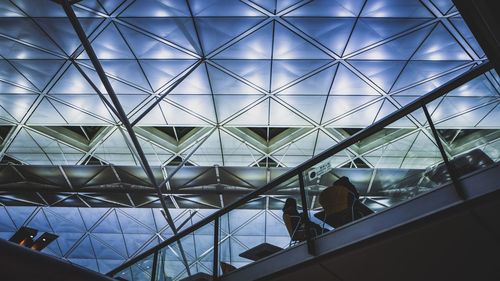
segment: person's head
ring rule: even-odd
[[[287,198],[284,205],[282,210],[284,211],[287,210],[297,210],[297,203],[295,199],[293,198]]]
[[[333,183],[334,187],[336,185],[349,186],[353,186],[348,177],[344,176],[341,177]]]

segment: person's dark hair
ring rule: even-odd
[[[354,186],[350,181],[348,177],[344,176],[341,177],[333,183],[334,187],[336,185],[342,185],[348,187],[354,187]]]
[[[293,210],[296,210],[297,208],[297,203],[295,199],[293,198],[287,198],[284,205],[282,210],[284,211],[288,209],[293,208]]]

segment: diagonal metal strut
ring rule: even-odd
[[[61,0],[61,4],[65,12],[80,40],[92,63],[114,106],[119,118],[122,122],[127,131],[137,153],[142,167],[151,183],[156,190],[162,207],[165,213],[167,221],[175,236],[178,232],[161,191],[160,187],[157,183],[152,170],[149,164],[136,135],[117,96],[106,75],[104,70],[79,21],[71,5],[70,1],[66,0]],[[179,242],[179,247],[188,275],[191,275],[187,260],[181,244]]]

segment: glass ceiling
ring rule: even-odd
[[[216,0],[168,1],[106,1],[84,0],[73,6],[130,120],[134,121],[165,91],[170,93],[137,123],[136,132],[152,166],[174,164],[187,155],[199,139],[205,141],[190,159],[190,164],[204,166],[295,166],[339,141],[354,128],[363,128],[485,60],[485,55],[450,1],[387,0],[243,1]],[[83,71],[101,92],[106,92],[61,7],[53,1],[2,0],[0,6],[0,123],[3,141],[0,152],[3,161],[27,164],[69,165],[94,164],[139,165],[116,119],[79,70]],[[466,91],[451,103],[439,104],[437,112],[456,105],[465,111],[478,110],[475,114],[487,118],[499,110],[483,111],[481,106],[498,97],[496,74],[487,74],[478,82],[474,91]],[[476,128],[491,128],[492,124],[478,122],[469,126]],[[457,120],[449,120],[448,126],[464,126]]]
[[[486,60],[486,56],[450,0],[177,0],[84,0],[76,2],[73,7],[129,119],[137,123],[134,128],[150,165],[163,167],[177,165],[201,143],[189,160],[189,164],[197,166],[226,166],[293,167],[299,164]],[[118,119],[99,96],[97,90],[109,97],[61,6],[53,1],[0,0],[0,162],[33,165],[100,165],[139,166],[139,161]],[[156,208],[104,208],[0,207],[0,237],[6,238],[22,225],[32,225],[62,236],[46,251],[104,273],[171,234]],[[489,71],[432,103],[429,109],[450,154],[454,155],[471,149],[479,139],[484,139],[485,152],[497,162],[499,158],[500,79],[495,71]],[[404,161],[421,138],[416,137],[426,123],[421,116],[412,116],[408,121],[395,125],[394,143],[404,143],[394,159],[380,164],[375,156],[384,145],[375,138],[352,151],[349,167],[422,169],[424,161]],[[179,208],[172,211],[179,222],[190,210]],[[288,244],[286,229],[278,230],[276,240]],[[159,104],[148,109],[164,93],[169,93]],[[277,217],[267,209],[264,216]],[[85,80],[84,75],[89,77],[94,86]]]

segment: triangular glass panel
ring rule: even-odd
[[[214,16],[243,16],[247,17],[256,16],[262,16],[262,14],[255,9],[251,8],[250,6],[238,1],[237,2],[230,0],[190,0],[191,8],[193,12],[193,15],[198,17],[205,16],[209,17]]]
[[[388,17],[411,18],[433,18],[433,16],[427,8],[418,0],[407,0],[403,1],[397,0],[368,0],[364,6],[361,15],[363,17]]]
[[[327,99],[327,96],[314,96],[284,95],[280,95],[279,98],[297,110],[297,111],[302,113],[313,120],[313,121],[320,124],[323,114],[323,108],[325,107],[325,103]]]
[[[421,169],[425,169],[432,165],[436,164],[443,161],[440,152],[438,148],[435,144],[427,135],[422,132],[419,132],[417,137],[413,143],[411,148],[405,156],[405,158],[400,168]]]
[[[26,18],[10,18],[0,18],[0,26],[8,26],[11,27],[3,30],[2,29],[2,33],[12,38],[20,39],[23,41],[45,49],[54,52],[62,54],[60,50],[46,35],[35,23],[32,19]],[[1,45],[4,46],[9,46],[7,45]]]
[[[412,59],[417,60],[463,60],[467,61],[472,59],[452,36],[446,29],[442,24],[438,24],[437,26],[422,44],[413,56]]]
[[[449,19],[449,20],[466,40],[467,42],[473,49],[478,56],[482,58],[485,54],[481,47],[470,30],[465,22],[462,17],[453,17]]]
[[[160,166],[164,163],[168,161],[173,154],[174,153],[170,152],[163,148],[157,145],[150,141],[147,141],[141,138],[139,138],[139,142],[148,161],[150,165],[155,166]]]
[[[44,98],[38,105],[34,112],[31,115],[27,123],[31,125],[38,124],[45,125],[49,124],[54,125],[58,125],[67,124],[67,122],[60,114],[56,109],[53,104],[48,98]]]
[[[97,147],[94,152],[94,156],[104,160],[109,163],[119,163],[122,165],[136,165],[136,161],[131,152],[128,145],[124,138],[124,135],[118,130],[114,132],[100,144]]]
[[[14,232],[17,230],[13,220],[11,218],[5,209],[5,207],[0,207],[0,232]]]
[[[464,96],[462,97],[469,96],[471,97],[476,96],[497,96],[498,94],[497,90],[494,87],[492,83],[488,79],[484,74],[478,77],[455,89],[446,95],[449,96]]]
[[[306,18],[298,17],[296,18],[290,17],[285,19],[308,35],[338,55],[342,54],[345,48],[355,22],[355,18]]]
[[[56,239],[55,243],[59,246],[60,250],[63,255],[66,255],[69,250],[74,246],[76,242],[80,240],[84,234],[84,232],[82,233],[58,233],[59,237]]]
[[[4,47],[0,50],[0,55],[5,59],[60,59],[60,57],[54,54],[42,51],[40,49],[16,42],[2,37],[0,40],[0,46],[9,46],[8,48]],[[33,37],[33,35],[25,35],[29,37]]]
[[[244,126],[269,126],[269,110],[270,108],[269,99],[266,99],[258,104],[253,106],[239,115],[239,116],[227,123],[231,125]]]
[[[126,233],[128,234],[124,235],[126,247],[129,254],[130,255],[136,254],[138,250],[142,248],[152,237],[153,239],[153,235],[149,234],[136,234]]]
[[[275,1],[261,0],[253,0],[251,1],[255,3],[261,7],[274,14],[278,13],[287,8],[301,1],[299,0],[279,0]]]
[[[276,93],[279,95],[328,95],[332,82],[334,76],[338,66],[338,64],[334,65],[292,85]]]
[[[20,86],[25,87],[34,92],[38,91],[35,85],[35,81],[31,81],[16,69],[13,65],[15,61],[27,62],[34,61],[36,62],[36,60],[15,60],[9,61],[2,59],[0,61],[0,77],[3,81],[8,82],[12,82],[13,85],[9,84],[5,84],[5,86],[0,86],[2,93],[14,92],[18,92],[17,90],[11,91],[7,90],[7,85],[11,85],[11,87],[15,87],[14,85]],[[19,88],[20,91],[23,88]]]
[[[171,101],[182,106],[188,110],[192,112],[200,115],[204,117],[213,122],[216,122],[215,110],[214,108],[212,96],[208,95],[172,95],[167,98]],[[168,116],[168,114],[165,115]]]
[[[378,92],[364,81],[357,75],[343,65],[340,65],[339,67],[330,91],[330,95],[372,95],[379,96]]]
[[[497,106],[491,110],[491,112],[482,119],[477,126],[478,127],[489,127],[498,128],[498,120],[500,120],[500,106],[498,103]]]
[[[95,259],[94,250],[92,246],[92,244],[89,237],[88,236],[81,240],[80,242],[76,247],[76,248],[72,250],[68,257],[68,258],[85,259]]]
[[[379,111],[375,120],[376,123],[378,121],[390,114],[398,110],[398,108],[394,105],[387,99],[385,99],[382,106]],[[396,127],[405,128],[414,127],[416,128],[415,124],[410,121],[407,117],[403,117],[387,126],[392,128]]]
[[[31,107],[35,101],[38,95],[8,95],[2,94],[0,97],[0,107],[4,109],[8,114],[10,118],[10,116],[16,119],[18,122],[22,120],[27,112]]]
[[[251,28],[263,20],[261,17],[245,17],[233,18],[229,17],[219,18],[204,17],[202,18],[195,18],[201,42],[205,54],[209,54],[218,48]]]
[[[488,104],[490,105],[483,106],[479,108],[472,111],[462,113],[459,115],[450,119],[436,124],[436,128],[441,128],[446,127],[450,128],[465,127],[475,126],[483,120],[498,104]]]
[[[270,60],[214,60],[217,64],[259,87],[269,92],[269,82],[271,62]]]
[[[394,83],[396,79],[402,70],[406,63],[405,61],[390,61],[386,60],[382,61],[366,60],[349,60],[348,62],[371,80],[381,88],[385,91],[388,92]]]
[[[347,127],[351,126],[355,127],[359,126],[363,126],[365,127],[371,125],[376,116],[380,109],[383,101],[378,101],[373,103],[346,116],[329,124],[328,123],[328,127],[334,126],[335,127]]]
[[[60,114],[71,124],[88,123],[86,124],[97,123],[101,124],[107,121],[111,123],[114,121],[114,117],[110,113],[107,107],[100,98],[98,95],[80,94],[78,95],[59,95],[55,96],[55,99],[50,99],[53,105],[56,106]],[[91,116],[89,113],[93,113],[98,116]]]
[[[11,3],[9,2],[0,2],[0,15],[3,17],[23,17],[26,15],[21,10]]]
[[[362,49],[375,43],[384,40],[420,25],[428,21],[428,19],[411,19],[405,18],[401,19],[387,18],[360,18],[356,25],[347,45],[345,52],[345,54],[350,54],[358,50]],[[421,37],[411,36],[405,36],[405,40],[400,40],[399,44],[406,43],[407,46],[411,42],[413,46],[417,40],[415,37],[419,38]],[[423,38],[419,39],[423,41]],[[416,33],[420,34],[421,32]]]
[[[167,124],[171,125],[180,126],[193,126],[200,125],[204,126],[207,125],[207,121],[197,117],[189,112],[185,109],[181,109],[178,107],[166,102],[161,102],[160,105],[167,122]],[[163,125],[162,123],[158,125]]]
[[[211,89],[210,84],[208,79],[206,67],[204,63],[202,63],[188,76],[180,83],[175,88],[170,94],[172,95],[179,94],[211,94]]]
[[[314,0],[316,1],[308,2],[299,8],[294,10],[286,15],[288,16],[298,16],[327,17],[357,17],[365,1],[361,0]]]
[[[462,61],[410,61],[406,66],[397,80],[393,88],[393,92],[407,86],[421,81],[435,76],[453,69],[457,69],[465,63]],[[459,75],[455,73],[454,75]]]
[[[189,69],[193,65],[195,61],[191,60],[158,60],[140,60],[139,62],[142,67],[145,73],[146,77],[151,85],[154,92],[156,92],[162,87],[169,83],[172,79],[180,74],[185,70]]]
[[[51,165],[51,162],[44,152],[40,149],[39,145],[35,142],[33,138],[26,129],[21,129],[9,147],[6,152],[16,158],[27,163],[34,164],[47,164]]]
[[[92,233],[114,233],[121,234],[122,232],[122,228],[121,230],[120,224],[117,218],[116,211],[114,210],[110,212],[109,212],[104,219],[100,221],[98,225],[93,229]]]
[[[135,58],[129,47],[116,27],[114,23],[110,23],[92,42],[92,46],[96,54],[99,59],[133,59]],[[77,59],[88,59],[88,55],[84,51]]]
[[[121,31],[125,38],[132,51],[138,59],[194,59],[194,57],[188,54],[155,39],[124,26],[118,25],[120,31]]]
[[[426,94],[444,84],[463,73],[471,68],[470,66],[460,66],[456,68],[457,70],[452,71],[447,74],[437,77],[436,74],[435,78],[419,84],[417,85],[411,86],[412,83],[409,78],[407,83],[411,83],[411,84],[401,87],[395,91],[392,90],[394,97],[401,96],[412,96],[417,97]],[[423,80],[419,81],[414,82],[422,82]]]
[[[124,263],[125,259],[116,260],[104,259],[98,259],[97,261],[100,273],[105,274],[116,268],[122,264]],[[119,276],[117,275],[116,275],[117,277]]]
[[[247,155],[256,157],[254,159],[260,158],[261,153],[247,145],[242,141],[235,138],[223,131],[221,131],[220,134],[222,147],[224,155],[232,155],[245,156]]]
[[[295,140],[288,145],[281,149],[275,152],[273,152],[273,156],[278,159],[281,159],[282,156],[287,155],[312,156],[315,146],[317,138],[317,131],[314,131],[299,139]]]
[[[455,115],[464,115],[469,110],[476,107],[480,107],[485,104],[491,104],[496,98],[482,97],[445,97],[438,107],[432,112],[432,119],[436,122],[443,120]],[[468,115],[462,122],[469,120],[469,123],[466,125],[462,123],[456,125],[459,127],[466,126],[473,126],[477,123],[473,121],[475,115]],[[485,113],[489,112],[489,109]],[[483,117],[475,116],[481,118]]]
[[[219,122],[224,122],[228,118],[232,116],[236,113],[241,111],[247,108],[252,104],[264,95],[242,95],[238,96],[226,95],[215,95],[214,97],[215,105]],[[263,123],[262,116],[257,119],[261,123]],[[265,126],[267,126],[267,114],[265,122]]]
[[[331,57],[313,45],[284,26],[276,22],[274,29],[273,59],[331,59]]]
[[[12,219],[17,229],[18,228],[19,228],[27,223],[27,220],[36,209],[35,207],[23,206],[16,206],[16,207],[5,209]]]
[[[45,214],[43,209],[39,209],[38,211],[33,218],[32,217],[27,225],[27,226],[36,229],[40,232],[45,232],[54,233],[54,231],[51,226]]]
[[[295,113],[290,109],[287,108],[275,100],[271,100],[270,107],[270,111],[269,120],[270,126],[287,126],[291,127],[298,126],[311,126],[313,125]]]
[[[101,59],[100,61],[106,73],[124,81],[131,83],[148,90],[151,88],[140,66],[136,60],[107,60]],[[115,91],[120,92],[116,88]]]
[[[106,10],[107,14],[112,14],[114,10],[122,4],[125,0],[121,0],[117,1],[113,0],[99,0],[99,2],[104,9]]]
[[[280,88],[293,81],[300,78],[316,69],[317,69],[331,61],[329,60],[272,60],[272,85],[271,89],[274,91],[279,88]],[[322,73],[326,75],[328,74]]]
[[[151,33],[181,47],[193,52],[201,54],[201,50],[198,43],[192,19],[188,17],[184,18],[163,18],[165,17],[157,18],[121,18],[126,22],[138,27],[147,33]]]
[[[319,130],[317,137],[317,140],[315,146],[314,155],[316,155],[332,147],[338,143],[339,142],[333,139],[333,138],[329,136],[325,133],[323,131]],[[341,155],[336,155],[339,156]]]
[[[153,229],[150,228],[152,224],[148,225],[150,226],[142,224],[145,222],[139,220],[135,216],[133,217],[124,214],[120,211],[117,212],[117,213],[123,233],[132,234],[150,234],[150,237],[155,231],[154,226],[153,224]],[[150,220],[148,218],[143,216],[143,220],[144,219]],[[143,209],[138,209],[141,210]],[[140,212],[135,212],[138,213]],[[152,221],[152,216],[151,219]]]
[[[453,6],[454,5],[452,1],[450,0],[431,0],[431,1],[440,11],[443,15],[447,14]]]
[[[41,27],[63,50],[67,55],[72,55],[81,44],[72,26],[67,18],[37,18],[33,20],[35,20]],[[104,18],[79,18],[79,22],[80,22],[86,34],[91,34],[104,20]]]
[[[91,102],[85,106],[92,104],[96,105],[94,112],[101,115],[101,116],[96,117],[72,107],[66,104],[51,99],[50,101],[52,105],[56,108],[58,112],[64,119],[68,124],[95,125],[109,125],[110,122],[112,122],[112,118],[104,104],[95,96],[80,96],[76,97],[72,97],[72,102],[76,103],[81,102],[85,100]],[[29,123],[33,122],[30,117]]]
[[[123,12],[118,16],[123,17],[189,17],[190,13],[186,2],[174,0],[142,0],[140,1],[135,1]]]
[[[419,133],[414,133],[403,137],[394,141],[389,142],[382,146],[370,152],[363,155],[363,157],[367,160],[376,168],[400,168],[405,156],[408,152],[415,141]]]
[[[156,224],[153,216],[153,212],[151,209],[143,208],[121,208],[120,211],[124,213],[128,214],[129,217],[131,217],[145,225],[146,228],[148,228],[148,232],[138,232],[141,233],[151,233],[156,231]],[[120,223],[121,222],[121,218],[119,214]]]
[[[328,121],[345,114],[351,111],[361,107],[375,100],[376,98],[372,96],[330,96],[326,105],[325,110],[323,117],[324,122]]]
[[[96,233],[89,236],[92,242],[95,253],[97,259],[124,259],[128,257],[126,249],[125,250],[124,235],[122,234],[101,234]]]
[[[90,230],[94,228],[96,223],[102,218],[109,209],[107,208],[84,208],[79,210],[81,213],[87,230]]]
[[[201,144],[193,155],[193,156],[208,155],[214,155],[219,156],[222,154],[220,138],[219,137],[219,132],[215,131]],[[190,153],[192,149],[194,149],[195,145],[193,145],[189,150],[184,152],[183,155],[186,155]],[[193,159],[195,158],[190,158]]]
[[[208,66],[209,74],[212,87],[213,94],[231,94],[233,95],[242,94],[246,95],[251,94],[256,94],[260,93],[260,92],[239,80],[231,76],[212,66]]]
[[[255,31],[227,48],[223,50],[213,58],[217,59],[271,59],[272,43],[273,36],[274,23],[269,23]]]
[[[84,93],[95,93],[94,89],[90,85],[76,68],[74,65],[70,65],[65,71],[65,72],[51,89],[50,92],[52,94],[56,94],[61,93],[61,94]],[[90,70],[85,72],[94,83],[99,89],[104,94],[105,90],[101,83],[95,83],[96,81],[100,81],[99,78],[95,72]]]
[[[68,232],[77,233],[82,233],[87,232],[82,218],[77,208],[65,208],[51,207],[46,210],[46,215],[54,230],[58,233],[64,233]]]

